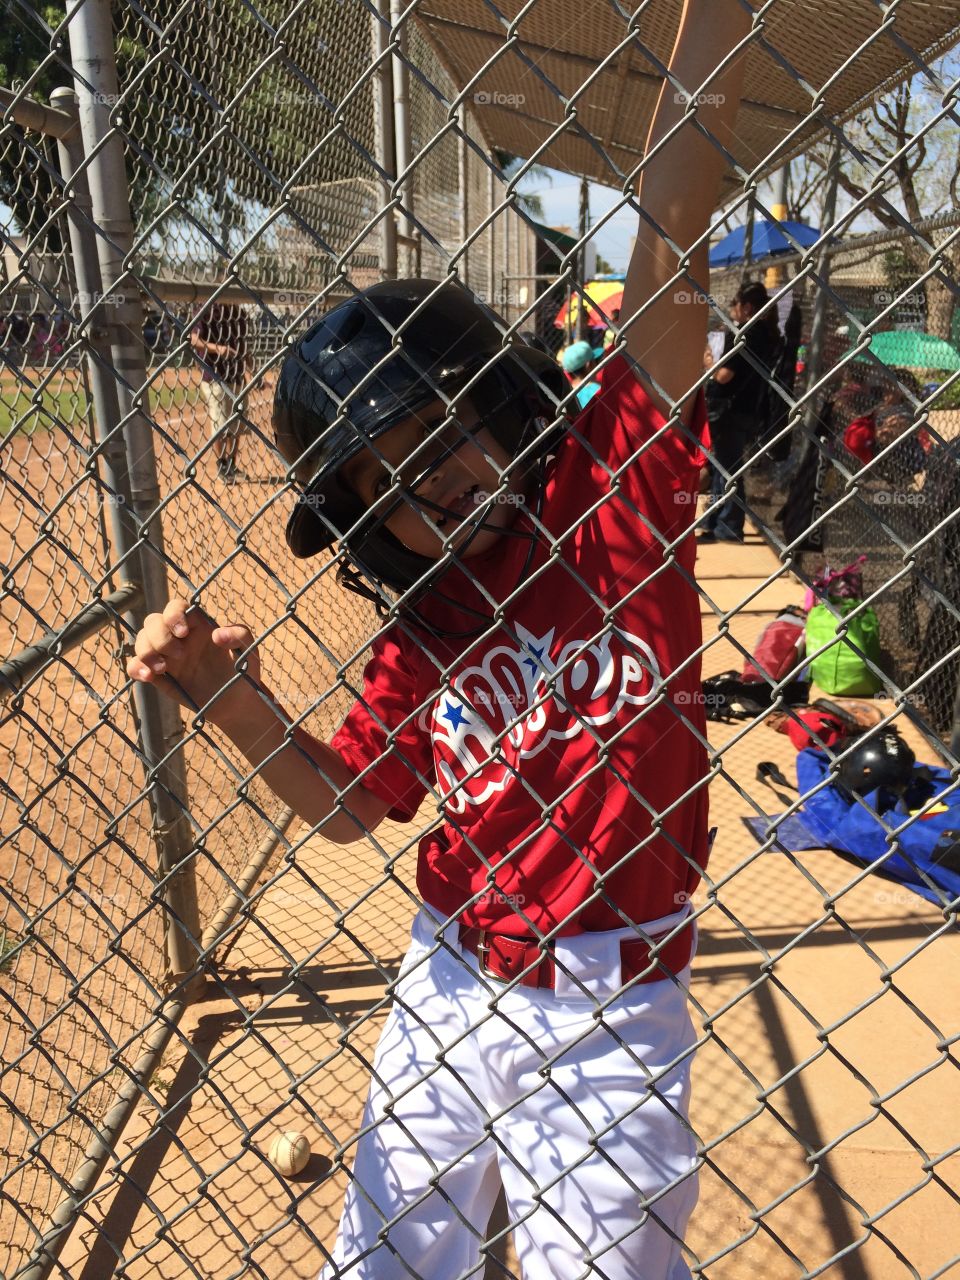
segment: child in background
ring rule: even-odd
[[[603,351],[595,349],[584,339],[568,346],[562,356],[562,366],[576,392],[576,400],[579,408],[583,409],[600,389],[600,383],[593,375],[598,358],[603,356]]]

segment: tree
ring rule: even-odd
[[[518,209],[532,219],[541,222],[545,217],[542,199],[538,194],[522,191],[518,189],[515,196],[515,204]],[[523,158],[501,150],[495,150],[494,155],[504,178],[509,181],[523,168],[524,162]],[[524,173],[524,180],[552,183],[552,175],[548,169],[539,165],[533,165]]]
[[[0,31],[0,84],[14,90],[27,86],[26,95],[47,102],[53,89],[70,83],[69,71],[63,60],[51,51],[51,33],[66,15],[63,6],[56,3],[43,4],[37,9],[27,9],[10,0],[2,0]],[[56,180],[51,171],[52,148],[41,136],[14,126],[15,143],[0,150],[0,197],[12,210],[16,230],[31,240],[47,220],[56,189]],[[63,247],[58,229],[54,223],[46,231],[37,252],[56,253]]]
[[[960,133],[951,115],[937,122],[942,96],[924,75],[918,75],[876,100],[846,127],[849,138],[865,159],[861,163],[845,153],[839,172],[839,186],[853,201],[862,202],[882,228],[900,229],[903,216],[913,225],[947,210],[960,208]],[[931,277],[924,284],[927,331],[950,340],[957,302],[960,258],[957,248],[942,247],[951,230],[940,235],[930,232],[930,239],[941,242],[943,280]],[[906,234],[902,247],[887,256],[889,283],[900,286],[924,273],[928,266],[927,253]],[[935,75],[956,78],[958,61],[955,53],[934,66]],[[827,146],[813,148],[809,159],[824,175],[828,164]],[[885,179],[878,184],[878,174],[885,168]]]

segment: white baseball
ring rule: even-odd
[[[311,1151],[309,1142],[304,1135],[296,1131],[286,1131],[275,1138],[270,1149],[269,1158],[274,1167],[283,1175],[289,1177],[300,1173],[309,1161]]]

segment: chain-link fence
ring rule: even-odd
[[[0,407],[3,659],[2,1137],[2,1275],[313,1275],[332,1257],[344,1200],[350,1206],[332,1275],[622,1275],[945,1276],[960,1258],[956,1121],[957,713],[960,605],[955,588],[960,409],[956,14],[952,4],[768,0],[746,36],[746,85],[713,241],[746,215],[741,252],[677,302],[709,314],[714,362],[757,390],[730,438],[731,396],[703,371],[710,419],[702,497],[680,486],[671,518],[699,513],[695,599],[679,528],[648,538],[655,495],[626,524],[603,524],[643,450],[595,500],[586,496],[609,458],[594,450],[565,474],[583,502],[571,521],[538,510],[528,559],[473,659],[410,628],[408,616],[346,590],[336,548],[304,562],[281,537],[300,490],[275,441],[270,412],[282,357],[317,318],[384,278],[458,279],[500,316],[505,351],[520,332],[555,352],[561,304],[585,288],[579,238],[545,243],[524,199],[524,169],[550,163],[632,192],[681,13],[679,0],[584,11],[542,0],[514,13],[449,1],[154,5],[83,3],[13,10],[4,92]],[[270,696],[321,743],[371,698],[385,643],[426,669],[372,755],[426,764],[412,793],[359,841],[328,840],[273,791],[236,736],[125,677],[137,628],[174,593],[252,629]],[[752,686],[735,678],[765,626],[804,600],[817,577],[864,557],[857,611],[834,595],[831,649],[855,662],[859,684],[829,686],[815,645]],[[894,724],[927,772],[895,785],[881,819],[834,778],[854,749],[816,697],[854,692],[857,729]],[[400,986],[395,982],[423,893],[444,920],[495,902],[553,973],[534,1016],[499,973],[496,928],[449,924],[439,948],[422,922]],[[615,979],[535,911],[586,867],[587,940],[624,926]],[[494,849],[476,829],[458,847],[479,873],[455,909],[429,895],[444,849],[470,812],[505,793]],[[760,184],[789,162],[821,184],[817,224],[807,241]],[[676,653],[632,597],[660,579],[685,626],[700,609],[704,640]],[[405,1076],[381,1044],[371,1113],[362,1112],[381,1028],[415,1046],[422,1061]],[[307,1133],[314,1154],[301,1172],[285,1177],[270,1142],[285,1129]],[[547,742],[591,740],[593,753],[551,751],[550,790],[535,792],[532,760]],[[640,747],[651,726],[677,778],[665,791]],[[708,781],[715,834],[708,870],[695,833]],[[711,88],[673,78],[681,109],[710,111]],[[600,359],[597,422],[612,402],[616,350]],[[349,1269],[350,1229],[371,1230],[369,1270]],[[582,582],[585,546],[625,569]],[[764,226],[784,224],[784,252],[750,254]],[[634,1006],[676,1030],[652,1044]],[[728,315],[734,294],[764,279],[768,292]],[[591,863],[602,815],[619,833]],[[487,709],[484,732],[461,734],[462,716]],[[684,782],[682,759],[707,747],[698,776]],[[692,976],[685,969],[694,917],[701,937]],[[613,322],[610,303],[596,310],[595,343]],[[593,1026],[607,1029],[605,1057],[590,1054]],[[513,791],[491,775],[507,751]]]

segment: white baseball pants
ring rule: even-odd
[[[619,941],[632,931],[585,935],[557,942],[557,958],[589,991],[558,974],[556,991],[517,987],[505,993],[498,981],[480,977],[475,959],[436,945],[437,921],[427,907],[415,919],[412,941],[379,1044],[333,1260],[321,1271],[321,1280],[445,1280],[482,1275],[481,1245],[502,1180],[524,1280],[690,1280],[679,1246],[697,1197],[694,1138],[685,1123],[689,1099],[690,1047],[695,1039],[683,989],[667,979],[634,987],[599,1010],[599,1003],[619,990]],[[682,914],[643,926],[650,934],[682,918]],[[688,985],[689,969],[678,977]]]

